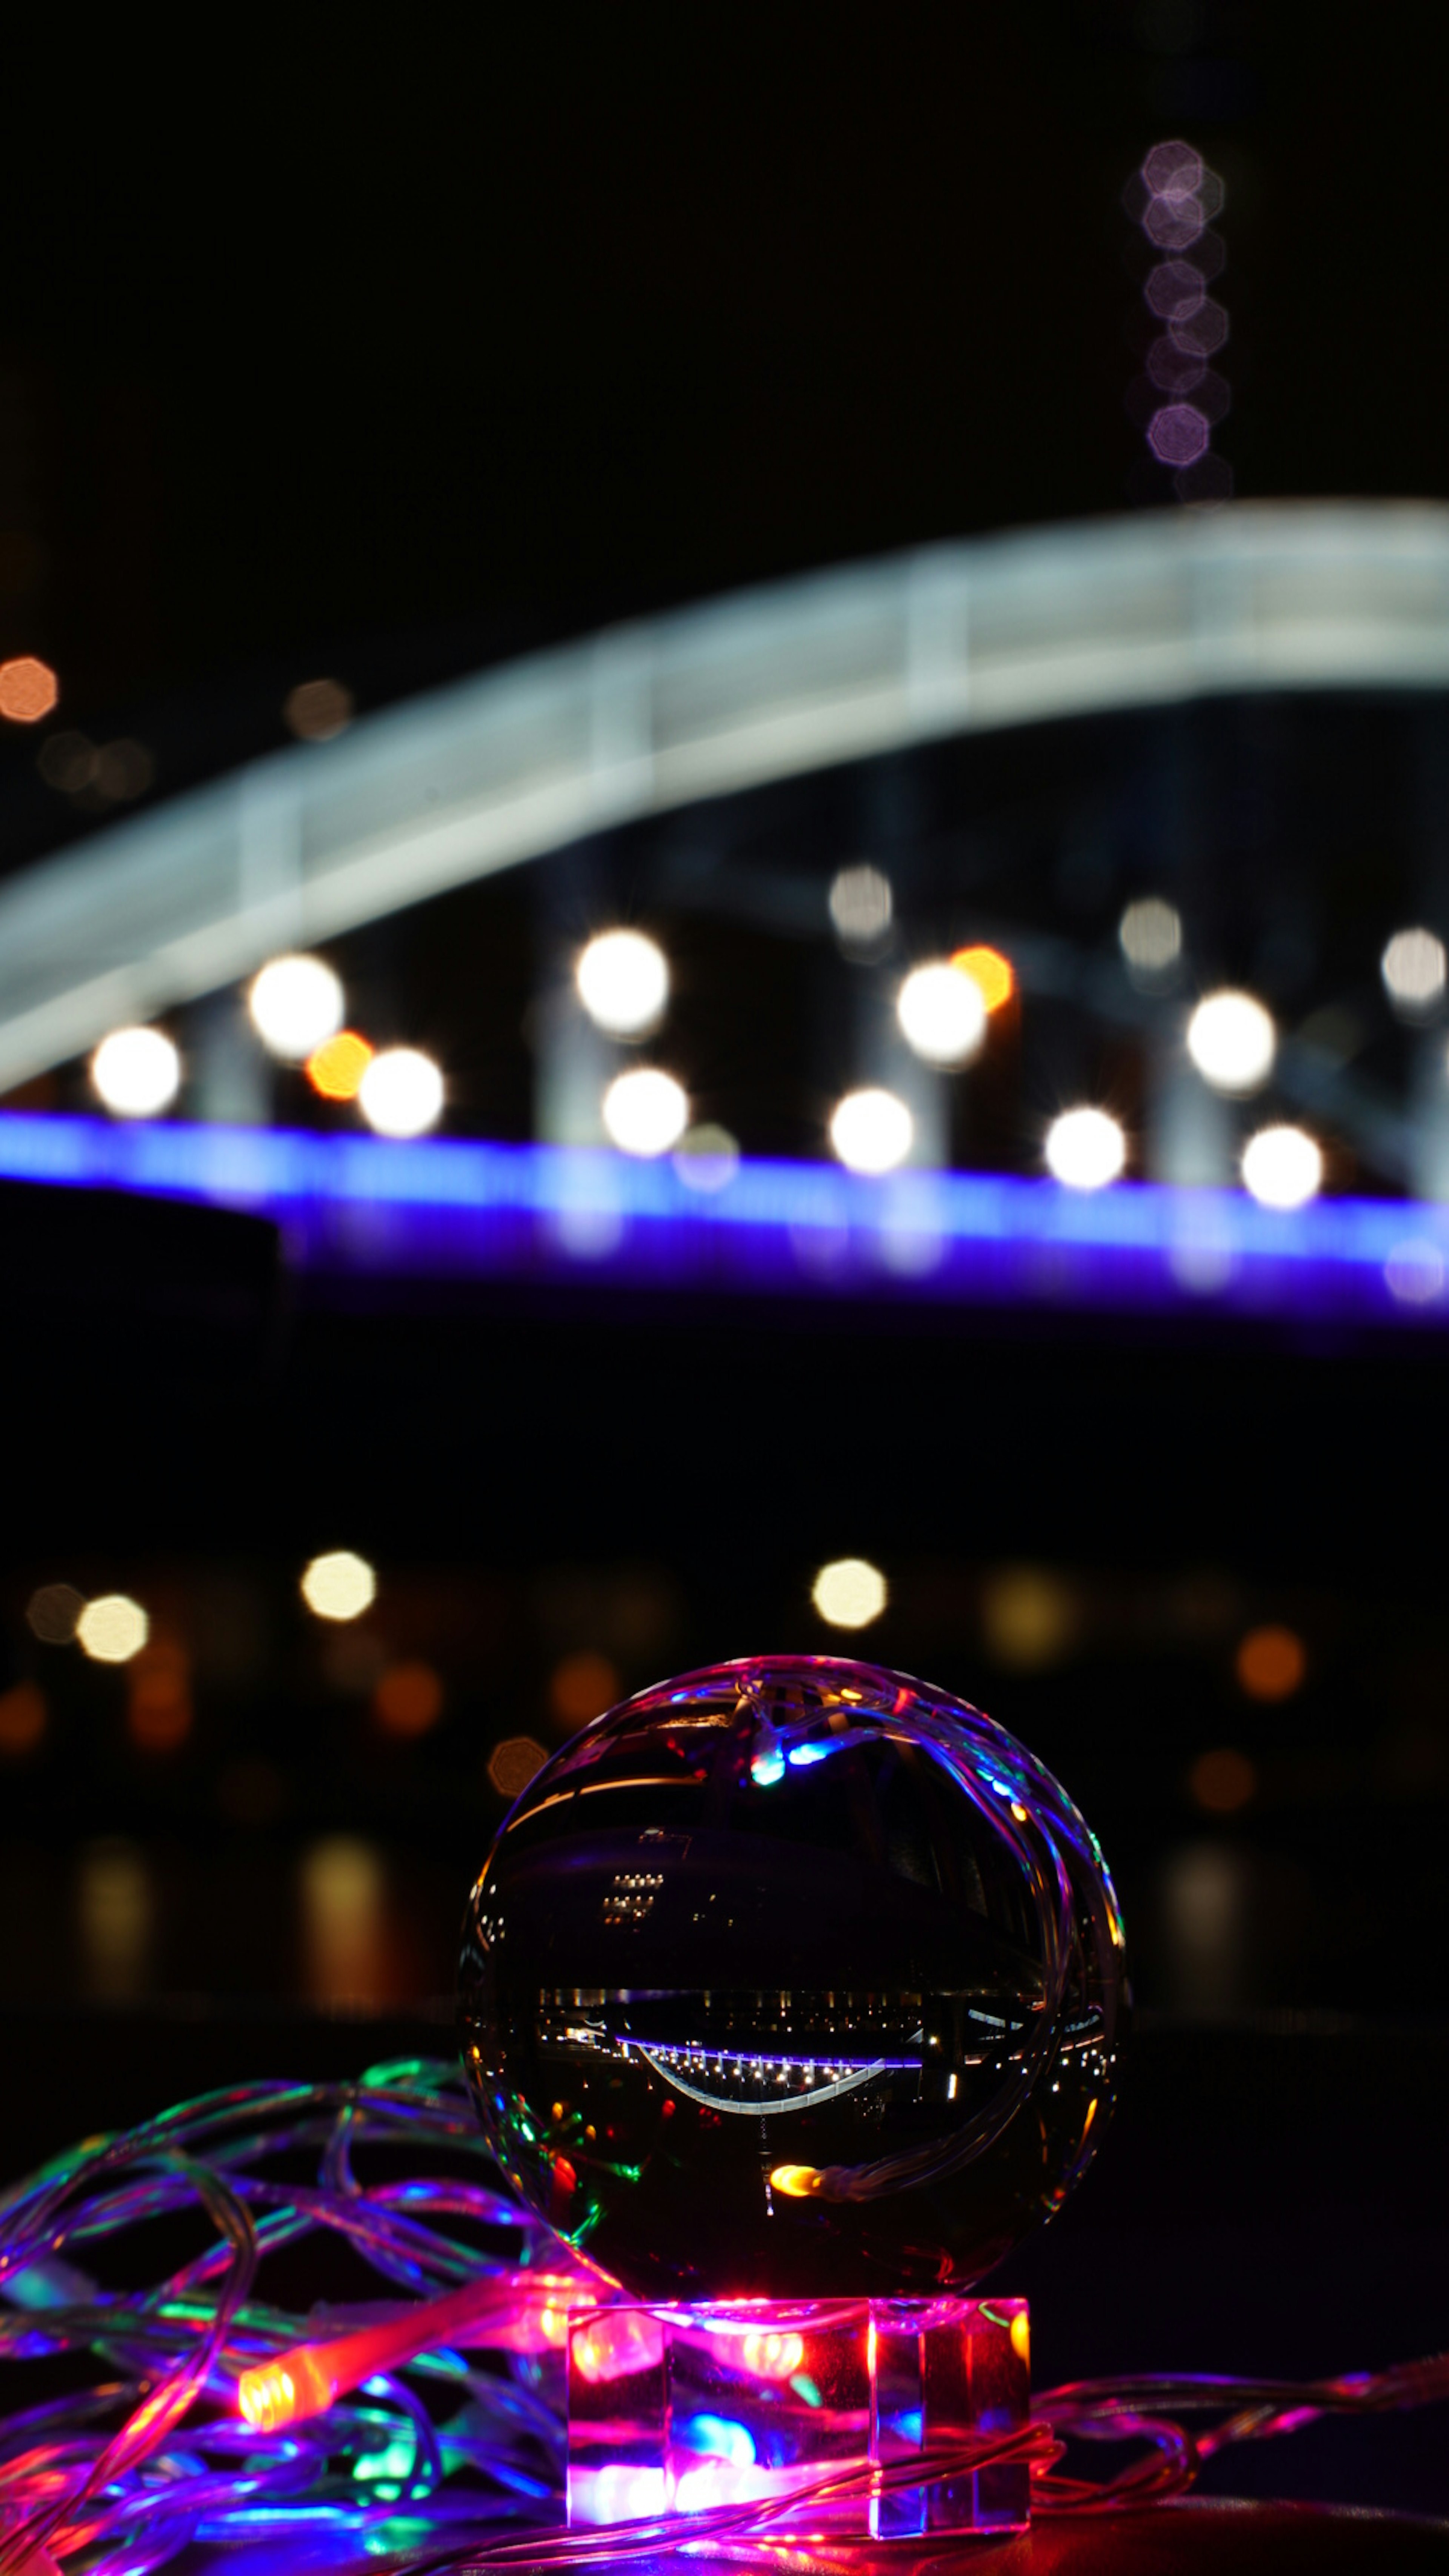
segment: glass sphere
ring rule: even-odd
[[[1121,1919],[1097,1842],[1057,1782],[1004,1728],[942,1692],[865,1664],[825,1657],[755,1657],[651,1687],[597,1720],[540,1771],[504,1821],[469,1900],[459,1986],[463,2060],[484,2126],[515,2191],[638,2297],[899,2295],[970,2286],[1062,2202],[1097,2148],[1112,2101],[1124,1984]]]

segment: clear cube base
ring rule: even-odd
[[[568,2512],[571,2525],[611,2525],[800,2499],[801,2521],[822,2536],[884,2539],[1015,2530],[1029,2521],[1029,2472],[1023,2460],[954,2471],[938,2462],[942,2449],[1020,2430],[1029,2417],[1029,2327],[1024,2300],[952,2297],[929,2300],[744,2301],[617,2306],[573,2313],[569,2322]],[[937,2454],[922,2478],[908,2476],[915,2455]],[[844,2482],[843,2493],[805,2495],[823,2480]]]

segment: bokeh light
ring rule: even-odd
[[[307,1059],[305,1070],[308,1081],[320,1097],[337,1102],[351,1101],[357,1098],[375,1052],[366,1039],[351,1029],[343,1029],[319,1046]]]
[[[320,958],[301,953],[277,957],[264,966],[251,985],[248,1002],[252,1022],[270,1051],[286,1062],[301,1063],[310,1057],[340,1030],[344,1012],[343,987],[333,969]]]
[[[1399,931],[1386,943],[1381,960],[1381,976],[1394,1008],[1407,1018],[1429,1015],[1443,999],[1449,972],[1445,945],[1433,931],[1420,927]]]
[[[19,1759],[36,1750],[43,1739],[48,1721],[48,1710],[44,1692],[31,1680],[22,1680],[0,1693],[0,1757]]]
[[[622,1695],[622,1679],[616,1666],[606,1654],[584,1648],[563,1657],[555,1667],[549,1679],[549,1701],[551,1712],[560,1725],[570,1729],[582,1726],[616,1704]]]
[[[982,1581],[981,1614],[983,1641],[994,1662],[1014,1671],[1045,1670],[1062,1661],[1075,1647],[1081,1624],[1076,1590],[1066,1579],[1046,1568],[1027,1565],[1008,1565],[994,1570]]]
[[[139,1750],[156,1755],[177,1750],[188,1739],[193,1723],[190,1657],[178,1639],[155,1633],[130,1661],[127,1678],[127,1732]]]
[[[867,951],[883,943],[890,932],[893,915],[893,890],[888,876],[867,862],[857,862],[838,871],[829,889],[828,908],[838,937],[846,948]]]
[[[684,1089],[672,1076],[655,1067],[639,1067],[620,1074],[609,1085],[602,1101],[602,1116],[609,1139],[622,1151],[640,1158],[656,1158],[678,1144],[689,1123],[689,1103]]]
[[[664,952],[655,941],[639,931],[623,928],[602,933],[590,940],[578,958],[575,983],[584,1008],[598,1027],[617,1036],[640,1036],[656,1026],[664,1011],[669,993],[669,970]]]
[[[1182,920],[1175,906],[1160,897],[1150,896],[1136,899],[1123,910],[1118,930],[1119,943],[1130,970],[1136,975],[1149,979],[1167,976],[1181,959],[1183,944]]]
[[[284,721],[298,739],[314,741],[331,739],[346,729],[354,714],[354,701],[351,691],[336,679],[324,677],[300,683],[289,692],[283,707]]]
[[[488,1761],[487,1772],[490,1783],[500,1796],[511,1802],[523,1793],[548,1758],[545,1748],[529,1736],[519,1735],[504,1739],[495,1747]]]
[[[816,1612],[829,1626],[858,1631],[871,1624],[885,1611],[889,1595],[885,1574],[868,1560],[852,1557],[828,1562],[820,1568],[813,1583],[811,1598]]]
[[[1147,430],[1148,443],[1161,462],[1176,467],[1190,466],[1205,454],[1210,443],[1211,425],[1203,410],[1194,404],[1179,402],[1160,407],[1153,415]]]
[[[59,700],[59,685],[55,672],[42,660],[32,655],[23,655],[0,661],[0,715],[12,722],[29,724],[39,721],[52,712]]]
[[[897,1014],[902,1031],[913,1050],[928,1062],[947,1068],[965,1064],[979,1052],[986,1030],[987,1011],[978,982],[951,962],[941,961],[920,965],[904,980],[897,999]]]
[[[1301,1688],[1307,1672],[1307,1655],[1302,1639],[1290,1628],[1274,1623],[1253,1628],[1241,1639],[1235,1657],[1235,1671],[1238,1684],[1247,1696],[1265,1702],[1279,1702],[1292,1696]]]
[[[735,1176],[740,1163],[740,1148],[737,1140],[729,1130],[714,1122],[703,1122],[687,1130],[674,1154],[674,1168],[680,1181],[690,1190],[711,1196],[725,1188]]]
[[[1273,1019],[1266,1007],[1249,992],[1222,989],[1200,1000],[1187,1024],[1186,1041],[1191,1060],[1208,1083],[1224,1094],[1243,1096],[1259,1088],[1270,1076],[1276,1055],[1277,1035]]]
[[[1242,1177],[1247,1190],[1262,1205],[1279,1210],[1293,1210],[1304,1206],[1317,1195],[1323,1183],[1324,1165],[1321,1147],[1305,1130],[1290,1124],[1277,1124],[1258,1131],[1248,1142],[1242,1157]]]
[[[139,1026],[114,1030],[101,1042],[90,1062],[91,1082],[104,1105],[116,1116],[142,1118],[157,1115],[174,1101],[181,1083],[181,1060],[174,1042],[160,1029]]]
[[[127,1663],[146,1646],[150,1632],[149,1616],[141,1605],[125,1594],[106,1594],[87,1601],[77,1619],[75,1637],[88,1659],[116,1665]]]
[[[864,1175],[880,1176],[899,1166],[909,1155],[914,1139],[914,1123],[908,1105],[887,1089],[868,1087],[849,1093],[838,1103],[830,1122],[830,1139],[837,1156],[848,1169]]]
[[[331,1622],[348,1622],[364,1614],[377,1596],[377,1579],[373,1566],[365,1559],[351,1550],[335,1550],[318,1555],[309,1562],[301,1576],[301,1594],[308,1608],[318,1617]]]
[[[1053,1121],[1045,1137],[1044,1151],[1048,1169],[1056,1180],[1073,1189],[1089,1191],[1104,1187],[1119,1179],[1126,1162],[1126,1135],[1119,1121],[1100,1108],[1083,1105],[1064,1112]]]
[[[421,1660],[408,1660],[389,1665],[381,1674],[373,1691],[372,1710],[379,1727],[386,1733],[402,1739],[416,1739],[436,1726],[446,1702],[442,1678],[431,1664]]]
[[[381,1136],[400,1140],[418,1137],[435,1125],[444,1107],[444,1080],[436,1062],[421,1050],[399,1045],[376,1053],[363,1072],[356,1097],[368,1125]]]
[[[1216,1748],[1199,1755],[1188,1773],[1188,1786],[1194,1801],[1208,1813],[1231,1814],[1245,1807],[1255,1796],[1258,1784],[1256,1768],[1246,1755],[1233,1748]]]
[[[374,1846],[352,1835],[326,1836],[303,1854],[298,1872],[304,1980],[308,2001],[325,2010],[373,2010],[387,1998],[391,1981],[388,1953],[385,1863]]]
[[[1016,976],[1010,961],[1002,952],[988,945],[978,944],[964,947],[953,953],[950,963],[957,971],[966,976],[976,985],[988,1015],[994,1014],[1012,998],[1016,988]]]
[[[65,1583],[52,1583],[37,1588],[28,1601],[25,1616],[33,1634],[45,1644],[66,1645],[75,1641],[78,1620],[85,1606],[85,1597],[75,1586]]]

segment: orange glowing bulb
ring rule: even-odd
[[[305,1070],[308,1080],[321,1097],[336,1101],[351,1101],[357,1097],[375,1051],[367,1040],[354,1031],[344,1028],[317,1047],[307,1060]]]
[[[963,948],[952,955],[951,964],[975,983],[988,1014],[994,1013],[1010,999],[1016,988],[1015,974],[1010,962],[1004,955],[986,944]]]
[[[534,2353],[558,2347],[566,2334],[569,2304],[593,2305],[604,2285],[602,2276],[540,2274],[524,2282],[493,2278],[469,2283],[452,2293],[411,2307],[397,2317],[331,2341],[301,2346],[242,2372],[238,2385],[238,2409],[252,2429],[269,2432],[322,2413],[338,2398],[380,2372],[392,2370],[455,2340],[500,2349]]]

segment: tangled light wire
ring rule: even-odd
[[[0,2576],[50,2576],[55,2567],[142,2576],[191,2544],[304,2554],[310,2569],[366,2558],[384,2570],[620,2566],[684,2548],[784,2570],[799,2556],[790,2539],[863,2491],[1026,2458],[1036,2513],[1096,2512],[1180,2493],[1226,2443],[1290,2430],[1328,2410],[1375,2412],[1449,2396],[1449,2358],[1303,2385],[1200,2377],[1144,2377],[1075,2384],[1038,2397],[1028,2427],[886,2468],[853,2468],[785,2498],[610,2529],[564,2529],[566,2300],[609,2298],[614,2287],[505,2191],[453,2064],[413,2060],[374,2068],[351,2084],[248,2084],[201,2097],[135,2129],[73,2149],[0,2197],[0,2360],[19,2366],[21,2403],[0,2377]],[[448,2340],[371,2374],[306,2420],[267,2429],[238,2413],[239,2381],[343,2336],[406,2351],[421,2303],[442,2301]],[[360,2296],[302,2313],[283,2301],[292,2250],[311,2237],[303,2272],[340,2247]],[[1132,2464],[1101,2481],[1060,2473],[1068,2441],[1146,2444]],[[871,2544],[811,2539],[811,2565],[856,2570],[872,2560]],[[1182,2417],[1218,2419],[1194,2433]]]

